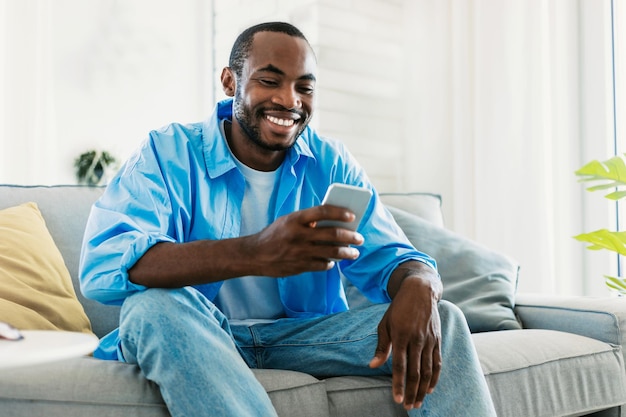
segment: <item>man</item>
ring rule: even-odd
[[[410,245],[375,192],[357,233],[343,228],[315,226],[321,220],[352,221],[354,214],[343,208],[319,204],[331,183],[338,182],[374,189],[360,166],[340,143],[319,137],[310,127],[316,83],[316,58],[304,35],[292,25],[274,22],[250,27],[237,38],[221,78],[224,93],[233,98],[220,102],[209,121],[185,126],[174,124],[154,132],[116,176],[92,209],[85,236],[81,266],[81,287],[86,296],[111,304],[122,304],[119,329],[104,338],[95,356],[138,364],[148,379],[156,381],[172,416],[275,416],[273,405],[249,368],[293,369],[319,376],[393,374],[392,397],[415,416],[425,409],[432,416],[495,416],[463,316],[454,306],[440,301],[442,286],[433,260]],[[377,305],[349,312],[339,270]]]

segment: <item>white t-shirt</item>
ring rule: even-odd
[[[233,324],[250,324],[272,321],[284,316],[284,310],[279,296],[277,279],[263,276],[248,276],[225,280],[215,300],[215,304]],[[258,232],[270,224],[275,210],[275,191],[281,168],[275,171],[269,172],[255,171],[234,158],[237,165],[245,177],[245,188],[241,211],[242,219],[240,236],[247,236]]]

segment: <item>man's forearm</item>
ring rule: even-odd
[[[246,249],[245,238],[221,240],[202,240],[185,243],[177,243],[165,242],[159,243],[150,248],[128,272],[130,280],[134,283],[150,287],[175,288],[191,285],[195,285],[219,281],[231,278],[253,274],[249,261],[251,257],[246,255]]]

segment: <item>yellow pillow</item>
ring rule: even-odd
[[[0,211],[0,321],[8,322],[20,330],[64,330],[91,333],[91,325],[82,306],[76,297],[69,272],[36,204],[31,202],[5,209]]]

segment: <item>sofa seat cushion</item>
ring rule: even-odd
[[[392,382],[390,376],[369,377],[357,376],[332,377],[325,380],[329,406],[331,416],[357,416],[380,417],[407,417],[407,413],[401,405],[395,403],[392,399]]]
[[[315,417],[328,416],[328,403],[326,391],[324,383],[310,375],[294,371],[261,369],[253,369],[253,373],[268,393],[279,416],[284,417],[292,416]]]
[[[164,417],[169,415],[156,385],[145,379],[137,367],[119,362],[103,361],[89,357],[83,357],[70,360],[50,363],[43,365],[20,368],[15,372],[0,374],[0,408],[9,415],[19,417],[23,416],[44,415],[54,417],[101,415],[101,409],[106,408],[108,416],[155,416]]]
[[[157,386],[145,378],[137,366],[113,361],[104,361],[88,357],[83,357],[66,361],[56,362],[38,366],[19,368],[19,372],[0,373],[0,409],[3,415],[9,415],[15,417],[31,417],[35,415],[54,417],[87,416],[92,415],[105,416],[144,416],[165,417],[170,415],[163,401]],[[324,384],[310,375],[289,371],[254,370],[255,375],[267,391],[280,416],[327,417],[328,413],[327,399]]]
[[[624,364],[620,348],[594,339],[559,331],[524,329],[474,334],[473,338],[499,417],[530,416],[538,417],[574,415],[582,410],[591,412],[626,402],[626,383],[623,370]]]

